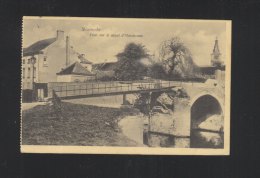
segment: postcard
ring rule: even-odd
[[[100,154],[176,155],[229,155],[230,145],[230,101],[231,69],[231,20],[157,19],[131,18],[56,17],[43,17],[23,16],[21,70],[22,79],[21,84],[21,153]]]

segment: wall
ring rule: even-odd
[[[158,132],[166,134],[171,134],[177,136],[189,136],[190,134],[190,112],[189,99],[187,98],[174,98],[174,112],[168,113],[170,114],[165,114],[157,113],[156,115],[152,115],[151,120],[151,131]]]
[[[93,76],[77,75],[71,74],[73,75],[57,75],[57,82],[85,82],[90,80],[94,80],[96,78]]]
[[[57,82],[71,82],[71,75],[57,75]]]
[[[96,73],[97,77],[97,79],[101,79],[102,78],[107,77],[111,78],[115,76],[115,72],[113,70],[109,71],[103,71],[97,70],[93,72]]]
[[[44,51],[44,56],[46,57],[47,61],[47,66],[43,67],[43,65],[40,69],[39,74],[39,82],[45,83],[58,81],[57,80],[57,78],[56,73],[57,73],[63,68],[65,68],[66,60],[66,50],[65,46],[66,44],[64,40],[59,40],[61,41],[57,41],[52,44],[47,48]]]
[[[40,55],[35,55],[36,60],[34,65],[30,62],[29,64],[28,61],[29,60],[33,57],[31,56],[26,56],[22,58],[22,72],[21,70],[22,76],[22,88],[25,89],[32,89],[33,87],[32,85],[33,81],[36,82],[38,82],[39,66],[39,61]],[[33,72],[34,72],[35,77],[33,79]],[[34,67],[34,71],[33,71],[33,67]],[[30,71],[29,69],[30,67]]]
[[[220,106],[224,114],[224,89],[219,85],[215,85],[217,81],[215,80],[208,80],[204,83],[182,83],[183,88],[188,92],[186,93],[190,96],[187,98],[179,98],[175,97],[174,100],[174,112],[173,112],[169,114],[160,114],[154,117],[152,115],[151,122],[151,131],[158,132],[166,134],[171,134],[177,136],[188,136],[190,135],[191,119],[191,108],[195,101],[202,96],[206,95],[210,95],[216,99],[219,102]]]
[[[225,79],[225,71],[217,70],[215,71],[216,79],[220,84],[224,85]]]
[[[89,71],[91,72],[92,70],[92,64],[89,64],[79,63]]]
[[[71,82],[82,82],[86,81],[88,76],[80,75],[71,75]]]
[[[44,56],[47,57],[47,62],[48,66],[46,67],[42,67],[40,71],[39,72],[39,82],[44,83],[52,82],[56,82],[57,80],[57,78],[56,73],[60,72],[62,69],[66,67],[66,42],[64,38],[60,38],[60,40],[58,40],[53,43],[44,50]],[[70,58],[69,65],[77,61],[78,61],[78,56],[74,53],[71,52],[70,55],[69,60]],[[44,59],[40,60],[43,61],[43,60]]]
[[[56,41],[43,50],[43,54],[35,55],[34,56],[36,58],[36,62],[34,66],[36,70],[35,71],[36,78],[34,78],[34,82],[41,83],[56,82],[57,78],[56,73],[60,72],[62,68],[66,68],[66,42],[63,35],[61,35]],[[27,56],[26,56],[21,59],[25,60],[25,64],[22,64],[22,74],[23,72],[23,68],[25,68],[25,78],[23,78],[23,89],[32,89],[32,77],[29,78],[27,77],[28,73],[28,69],[30,66],[30,76],[32,76],[32,64],[27,64],[27,60],[33,56]],[[78,56],[74,53],[70,53],[70,64],[78,60]],[[46,59],[46,61],[43,60]]]

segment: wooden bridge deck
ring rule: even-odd
[[[52,91],[56,91],[55,92],[59,98],[64,99],[70,99],[83,98],[103,96],[112,95],[128,94],[139,93],[153,92],[160,91],[167,91],[171,89],[172,88],[177,87],[182,85],[182,82],[176,81],[169,81],[149,82],[144,81],[140,82],[106,82],[78,83],[50,83],[48,87],[48,94],[49,98],[52,98]]]

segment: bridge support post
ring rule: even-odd
[[[128,105],[127,99],[126,98],[126,94],[123,94],[123,101],[122,105]]]

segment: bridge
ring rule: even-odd
[[[123,95],[123,104],[125,104],[127,99],[126,95],[137,93],[151,93],[149,94],[157,93],[155,96],[159,93],[166,93],[179,88],[184,89],[189,96],[185,98],[174,98],[174,112],[169,115],[162,115],[159,117],[152,117],[150,121],[150,131],[156,133],[166,134],[174,136],[176,145],[178,145],[178,139],[182,140],[191,137],[192,130],[198,129],[198,125],[207,119],[208,116],[213,115],[222,115],[224,118],[225,112],[225,88],[223,82],[209,78],[206,82],[201,82],[166,81],[157,80],[149,81],[142,81],[120,82],[121,81],[106,82],[73,83],[48,83],[48,94],[49,98],[52,98],[52,91],[54,91],[60,99],[65,100],[80,98],[101,97],[111,95]],[[192,147],[193,143],[192,139],[188,139],[188,145]],[[156,141],[158,136],[154,137]],[[150,143],[155,145],[159,143]],[[151,140],[154,140],[151,135]]]
[[[123,81],[101,82],[76,83],[69,83],[53,82],[48,84],[48,97],[52,99],[52,91],[54,91],[60,99],[67,99],[65,100],[81,98],[98,97],[112,95],[123,95],[136,93],[159,92],[164,92],[168,91],[172,88],[177,87],[181,87],[183,82],[179,81],[164,81],[158,80],[156,81],[135,81],[127,82]]]
[[[204,130],[199,128],[199,125],[203,122],[209,117],[213,115],[219,116],[219,122],[222,122],[220,118],[225,118],[225,88],[223,82],[216,80],[210,79],[203,83],[197,83],[183,82],[181,86],[186,92],[189,96],[185,98],[174,98],[174,112],[169,115],[161,115],[157,117],[151,117],[150,126],[150,130],[155,133],[159,133],[174,136],[175,147],[195,147],[198,141],[194,135],[195,131],[209,132],[218,134],[223,135],[225,128],[222,130],[204,129]],[[150,145],[158,146],[162,143],[158,143],[158,139],[159,135],[150,135]],[[185,146],[182,144],[186,142]]]

